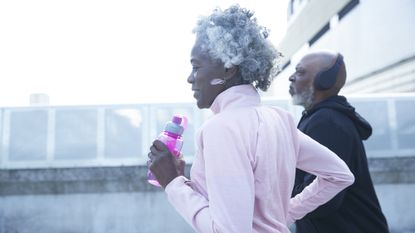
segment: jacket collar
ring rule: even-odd
[[[251,84],[246,84],[244,85],[239,85],[231,87],[219,94],[215,99],[210,108],[213,113],[216,114],[222,111],[233,108],[245,107],[250,106],[255,106],[259,105],[261,101],[260,96],[258,92],[255,87]]]

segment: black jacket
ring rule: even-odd
[[[381,210],[379,203],[369,172],[366,154],[362,141],[368,138],[372,134],[372,129],[369,123],[356,112],[343,96],[334,96],[317,104],[308,111],[304,111],[298,126],[300,130],[331,150],[344,160],[355,177],[355,181],[353,185],[344,190],[327,203],[323,205],[296,222],[297,233],[384,233],[389,232],[386,220]],[[298,169],[296,173],[295,186],[293,192],[293,196],[302,191],[304,187],[311,183],[315,177]]]

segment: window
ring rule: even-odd
[[[10,130],[9,161],[35,160],[41,160],[47,158],[47,121],[48,115],[46,110],[31,110],[27,111],[14,111],[10,113]]]
[[[414,102],[410,100],[400,100],[395,102],[396,111],[397,125],[397,133],[398,149],[410,149],[415,150],[415,115]]]
[[[359,0],[351,0],[348,4],[339,11],[338,16],[339,20],[341,20],[343,18],[353,9],[359,4]]]
[[[55,134],[56,134],[55,141],[55,159],[91,159],[97,157],[97,111],[94,109],[63,109],[56,111]]]
[[[105,116],[105,157],[110,158],[137,158],[142,155],[141,148],[142,150],[142,145],[143,117],[141,112],[139,109],[127,108],[122,108],[118,109],[107,109]]]
[[[355,106],[357,112],[363,116],[371,125],[373,130],[371,136],[368,140],[364,141],[365,146],[367,151],[385,151],[392,150],[390,125],[390,121],[388,115],[388,109],[387,102],[383,100],[376,101],[375,100],[371,101],[354,102],[351,104]]]
[[[329,31],[330,27],[330,23],[327,23],[323,28],[312,37],[309,42],[309,46],[311,46],[313,44],[318,40],[328,31]]]
[[[291,63],[291,61],[289,60],[282,66],[281,71],[281,72],[287,68]]]

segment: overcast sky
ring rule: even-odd
[[[151,102],[193,101],[190,85],[185,81],[191,69],[189,61],[190,50],[195,36],[191,32],[199,16],[209,14],[214,7],[219,6],[225,8],[236,2],[227,0],[138,1],[134,0],[73,0],[69,1],[55,0],[0,1],[0,107],[11,106],[28,106],[30,93],[45,93],[49,96],[51,105],[123,104]],[[287,0],[249,1],[237,1],[241,6],[254,10],[259,23],[271,29],[271,38],[276,46],[285,32],[287,5]]]

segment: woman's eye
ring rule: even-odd
[[[193,77],[196,78],[198,71],[199,67],[192,67],[192,69]]]

